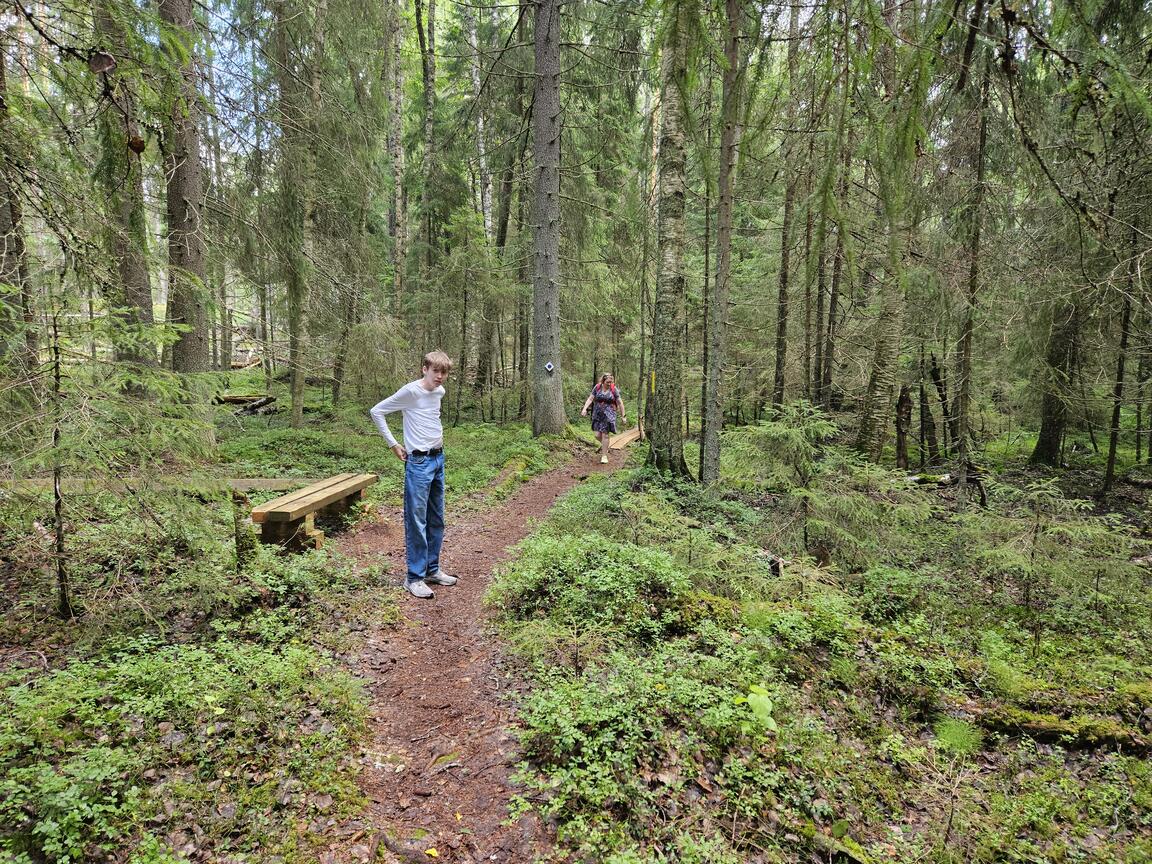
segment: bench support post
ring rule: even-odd
[[[302,519],[287,521],[267,521],[261,524],[261,541],[266,544],[278,544],[289,550],[296,551],[310,548],[319,549],[323,545],[324,532],[315,529],[314,514],[309,514]]]

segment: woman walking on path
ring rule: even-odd
[[[617,433],[616,422],[618,413],[621,421],[625,420],[623,404],[611,374],[605,372],[590,394],[581,411],[581,416],[587,416],[590,406],[592,410],[591,426],[601,444],[601,464],[607,464],[610,435]]]

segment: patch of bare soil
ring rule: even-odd
[[[400,625],[370,633],[356,668],[372,697],[369,740],[365,748],[360,784],[371,804],[358,821],[363,828],[324,854],[321,860],[333,864],[375,858],[383,861],[500,862],[527,864],[550,848],[549,831],[530,815],[507,825],[509,800],[516,792],[511,776],[520,757],[517,749],[515,696],[522,685],[504,661],[501,644],[490,631],[482,599],[495,567],[510,556],[510,547],[528,535],[557,499],[591,474],[618,469],[626,456],[615,450],[608,465],[599,465],[599,455],[584,451],[566,465],[533,478],[493,508],[469,512],[458,521],[448,512],[442,568],[460,579],[454,587],[435,587],[435,599],[422,601],[403,593]],[[386,559],[399,587],[405,571],[403,528],[399,512],[343,541],[344,550],[362,560]]]

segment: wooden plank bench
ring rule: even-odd
[[[364,498],[364,488],[378,481],[378,475],[348,473],[327,478],[253,508],[252,522],[261,526],[261,542],[276,543],[292,549],[318,548],[322,545],[324,533],[315,527],[316,514],[328,516],[346,512],[352,504]]]

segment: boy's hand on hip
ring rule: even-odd
[[[406,461],[408,455],[403,445],[397,443],[390,448],[401,461]]]

